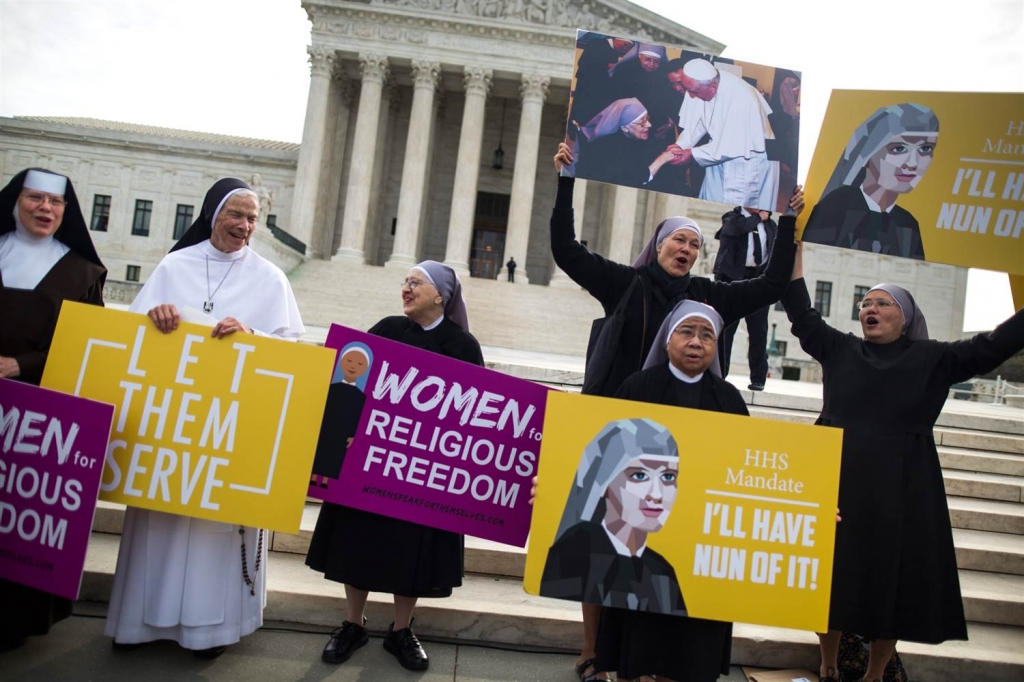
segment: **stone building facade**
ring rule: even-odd
[[[255,247],[290,273],[306,323],[324,327],[333,321],[364,329],[385,314],[398,313],[397,274],[423,258],[444,261],[464,275],[474,334],[485,344],[581,355],[599,306],[555,267],[549,251],[548,223],[557,183],[551,160],[564,131],[577,26],[717,54],[724,46],[624,0],[307,0],[302,3],[313,25],[309,53],[311,75],[302,145],[82,119],[29,117],[0,118],[0,181],[29,165],[44,166],[71,176],[89,221],[107,203],[106,229],[92,234],[111,273],[108,297],[129,301],[136,285],[124,281],[143,282],[170,246],[187,210],[198,211],[205,191],[219,176],[259,177],[265,200]],[[966,269],[807,246],[805,258],[808,285],[837,328],[853,331],[858,327],[851,315],[858,289],[884,280],[903,284],[916,293],[936,338],[960,338],[966,287]],[[712,238],[728,206],[580,180],[574,192],[578,234],[592,249],[620,262],[631,262],[660,220],[669,215],[688,214],[702,225],[708,242],[694,274],[709,274],[718,243]],[[770,313],[791,374],[814,380],[817,370],[790,336],[783,311]],[[746,335],[742,324],[734,345],[733,372],[745,371]],[[519,262],[514,288],[497,280],[510,256]]]

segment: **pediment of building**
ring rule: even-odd
[[[419,17],[425,30],[442,21],[448,29],[460,23],[486,32],[488,27],[493,30],[522,40],[532,34],[561,34],[562,39],[570,38],[576,28],[669,45],[676,45],[703,52],[718,53],[724,48],[722,44],[626,0],[304,0],[304,5],[316,31],[330,32],[332,18],[360,10],[377,11],[383,15]]]

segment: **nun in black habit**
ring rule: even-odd
[[[703,237],[698,224],[690,218],[679,216],[667,218],[658,225],[653,236],[632,265],[616,263],[590,251],[575,238],[573,203],[574,178],[559,176],[557,194],[550,225],[551,250],[556,265],[601,303],[606,317],[604,327],[595,325],[587,351],[587,364],[583,394],[613,396],[626,377],[641,369],[653,345],[656,333],[669,311],[682,300],[692,300],[710,304],[721,316],[727,326],[778,300],[785,291],[791,275],[795,250],[795,216],[782,216],[771,257],[764,273],[756,278],[727,283],[691,276],[690,272],[700,253]],[[580,679],[585,681],[610,679],[593,668],[599,607],[583,604],[584,640],[577,666]],[[554,158],[556,172],[574,163],[573,154],[563,142]],[[798,186],[789,203],[797,214],[803,207],[803,190]],[[607,333],[612,316],[621,315],[622,324],[617,335]]]
[[[643,187],[652,181],[662,168],[675,158],[675,152],[669,151],[667,142],[654,140],[651,135],[651,123],[646,107],[635,97],[617,99],[612,102],[579,129],[579,164],[576,171],[582,178],[636,187]]]
[[[929,340],[924,316],[909,292],[892,284],[878,284],[860,302],[861,337],[832,329],[811,305],[798,256],[792,284],[783,299],[794,333],[804,350],[823,365],[824,403],[817,423],[844,429],[839,499],[843,520],[837,527],[828,634],[820,634],[822,682],[838,682],[837,647],[842,630],[873,640],[866,680],[880,680],[898,639],[935,644],[948,640],[968,639],[945,490],[932,430],[953,384],[990,371],[1024,347],[1024,309],[998,326],[993,332],[950,343]]]
[[[624,609],[602,608],[597,643],[597,670],[616,670],[620,680],[655,677],[668,682],[709,682],[730,671],[732,623]],[[722,379],[717,354],[717,338],[723,328],[723,319],[712,307],[684,299],[667,316],[659,329],[643,370],[628,377],[615,394],[617,398],[748,416],[747,408],[738,390]]]
[[[419,597],[439,598],[450,596],[453,588],[462,585],[464,540],[462,535],[339,505],[323,503],[305,562],[313,569],[324,574],[325,578],[345,585],[348,618],[333,633],[321,656],[325,662],[342,663],[368,641],[364,611],[369,591],[394,594],[395,618],[383,640],[384,648],[395,656],[403,667],[413,670],[427,670],[429,659],[412,630],[412,612]],[[410,269],[401,288],[404,316],[386,317],[372,327],[369,333],[483,367],[483,356],[478,342],[470,333],[461,283],[452,268],[434,261],[425,261]]]
[[[70,178],[42,169],[27,169],[17,173],[0,192],[0,377],[37,385],[41,379],[62,303],[66,300],[103,306],[102,292],[106,271],[94,248]],[[26,636],[47,634],[51,625],[71,614],[71,601],[5,580],[0,580],[0,651],[20,645]]]

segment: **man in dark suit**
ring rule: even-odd
[[[721,229],[714,235],[720,244],[713,270],[716,281],[727,282],[753,278],[762,274],[768,261],[778,228],[769,211],[737,207],[723,216]],[[750,371],[749,389],[757,391],[764,389],[768,369],[767,352],[768,306],[753,313],[745,318],[749,337],[748,360]],[[739,322],[737,322],[725,328],[719,339],[719,354],[723,377],[728,375],[733,340]]]

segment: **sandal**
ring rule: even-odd
[[[830,666],[826,669],[826,674],[820,678],[820,682],[840,682],[840,677],[838,672]]]
[[[611,682],[611,679],[606,672],[594,669],[587,673],[586,672],[588,668],[593,668],[596,662],[596,657],[592,657],[582,661],[576,666],[575,670],[580,682]]]

